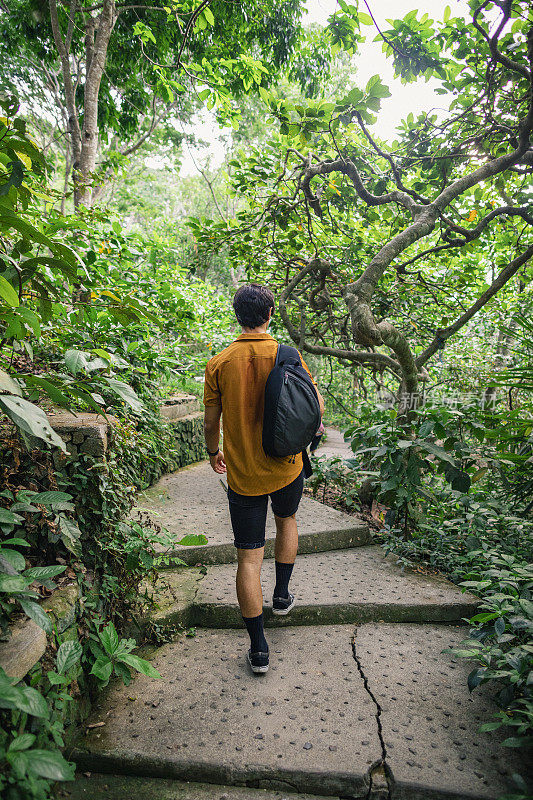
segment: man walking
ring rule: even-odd
[[[263,602],[260,575],[264,552],[267,509],[270,495],[276,526],[275,557],[276,581],[273,593],[273,614],[288,615],[296,600],[288,588],[298,547],[298,535],[295,515],[302,495],[304,478],[301,454],[280,458],[267,457],[262,447],[262,431],[265,384],[276,360],[277,342],[267,332],[274,308],[274,296],[268,288],[252,284],[240,287],[234,296],[233,307],[243,333],[236,340],[206,365],[204,395],[205,413],[204,428],[206,445],[212,469],[219,474],[227,473],[229,508],[238,560],[236,584],[238,602],[251,642],[248,660],[253,673],[266,673],[269,665],[269,654],[263,626]],[[224,453],[219,448],[221,415],[223,419]],[[318,392],[321,413],[324,409],[323,399]],[[309,372],[304,360],[301,365]]]

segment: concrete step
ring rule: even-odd
[[[510,790],[512,772],[524,772],[524,756],[500,746],[506,732],[479,733],[479,725],[496,711],[490,699],[490,688],[480,687],[470,696],[465,680],[473,665],[442,652],[446,647],[460,644],[465,631],[451,626],[369,624],[355,629],[352,625],[274,629],[269,632],[271,668],[265,676],[252,676],[245,662],[248,641],[245,631],[199,629],[194,638],[182,637],[156,651],[152,661],[163,677],[162,682],[138,675],[129,686],[114,685],[98,699],[90,722],[105,722],[102,727],[88,729],[70,754],[82,769],[105,773],[290,790],[337,797],[415,800],[494,800]]]
[[[378,545],[298,556],[290,586],[298,602],[288,616],[272,615],[271,601],[275,578],[274,561],[268,560],[263,563],[262,577],[266,624],[270,626],[357,623],[373,621],[404,622],[459,622],[475,613],[478,601],[472,594],[464,592],[443,578],[399,568],[393,556],[386,556]],[[242,627],[242,619],[235,595],[235,564],[211,566],[207,571],[180,569],[166,571],[153,591],[160,609],[151,617],[160,624],[177,623],[207,627]]]
[[[525,751],[513,751],[500,743],[510,734],[509,728],[483,734],[478,728],[485,722],[492,721],[498,710],[492,699],[496,688],[489,684],[470,693],[467,688],[467,677],[475,664],[463,658],[454,659],[442,650],[458,646],[466,637],[466,633],[454,627],[425,625],[417,629],[407,625],[373,624],[357,628],[354,644],[354,652],[369,687],[375,696],[380,708],[380,719],[387,764],[393,777],[392,797],[413,800],[427,800],[449,798],[484,800],[518,792],[511,778],[513,772],[522,775],[533,795],[533,763]]]
[[[323,627],[272,631],[271,638],[272,667],[269,673],[259,678],[251,676],[244,660],[248,644],[245,632],[199,630],[194,638],[183,638],[160,649],[152,662],[164,678],[163,682],[138,676],[129,687],[114,687],[94,711],[93,721],[105,721],[105,726],[90,730],[72,756],[84,769],[229,784],[268,785],[329,796],[342,793],[364,798],[367,792],[369,768],[381,755],[372,701],[365,690],[351,652],[351,628]]]
[[[171,780],[159,778],[151,778],[114,775],[105,775],[92,773],[88,776],[80,774],[74,783],[61,784],[56,796],[65,800],[127,800],[190,800],[325,800],[324,796],[288,792],[284,790],[273,790]]]
[[[189,564],[222,564],[235,561],[236,557],[229,515],[225,484],[213,471],[208,463],[203,462],[166,475],[153,487],[139,494],[137,510],[147,513],[159,525],[171,532],[177,541],[187,534],[206,534],[209,544],[199,547],[189,547],[177,546],[172,552]],[[297,515],[299,529],[299,552],[306,553],[356,547],[368,543],[370,536],[367,523],[357,517],[345,514],[304,496]],[[265,554],[267,558],[273,556],[275,529],[274,519],[269,508]]]

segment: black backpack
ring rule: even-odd
[[[321,421],[321,414],[317,392],[309,375],[302,365],[298,351],[290,346],[279,344],[275,364],[268,377],[265,388],[265,395],[262,440],[262,445],[266,454],[273,457],[284,457],[302,452],[304,456],[304,469],[307,477],[311,474],[306,449],[319,428]]]

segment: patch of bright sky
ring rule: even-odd
[[[371,75],[380,74],[383,83],[391,90],[391,97],[383,100],[374,132],[383,139],[394,140],[396,127],[409,112],[415,114],[443,108],[446,104],[446,96],[435,94],[435,88],[440,84],[433,79],[426,82],[423,78],[412,84],[403,85],[399,79],[394,79],[392,63],[382,51],[382,42],[372,42],[377,33],[374,26],[362,26],[362,32],[366,37],[366,42],[360,45],[359,52],[354,58],[354,85],[363,89]],[[453,17],[468,13],[468,3],[463,0],[378,0],[369,0],[370,8],[381,30],[388,30],[387,19],[400,18],[413,9],[418,9],[419,14],[426,13],[434,20],[442,20],[446,5],[450,5]],[[204,148],[185,148],[180,175],[184,176],[197,174],[195,161],[204,164],[208,161],[212,167],[220,164],[224,157],[223,131],[218,127],[213,115],[206,113],[199,116],[194,126],[195,135],[208,143]],[[304,24],[317,23],[326,26],[328,18],[338,9],[336,0],[307,0]],[[360,0],[360,10],[366,12],[364,1]]]

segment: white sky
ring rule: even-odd
[[[391,97],[382,100],[382,104],[374,130],[381,138],[393,140],[395,136],[395,128],[409,112],[418,113],[445,106],[446,96],[434,94],[434,90],[438,83],[431,79],[428,83],[423,79],[405,86],[393,78],[392,64],[381,51],[381,42],[372,42],[377,32],[374,26],[361,26],[361,31],[368,41],[360,45],[360,53],[354,57],[354,85],[363,88],[371,75],[379,74],[391,92]],[[387,19],[402,18],[409,10],[418,9],[419,13],[428,13],[431,19],[442,20],[446,5],[451,5],[452,17],[469,11],[467,0],[384,0],[368,0],[372,12],[381,30],[388,29]],[[194,158],[202,164],[209,158],[212,165],[220,164],[224,155],[223,146],[217,135],[220,131],[212,115],[206,112],[194,127],[195,134],[210,143],[207,148],[193,150]],[[325,25],[329,16],[338,8],[336,0],[306,0],[307,13],[304,19],[304,24],[316,23]],[[196,174],[196,169],[191,156],[185,147],[181,176]],[[364,2],[360,0],[359,6],[361,11],[367,12]]]

